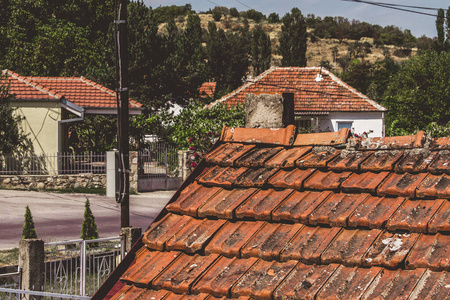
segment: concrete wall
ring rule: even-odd
[[[39,103],[28,101],[30,102],[13,102],[13,107],[17,107],[16,113],[26,118],[22,122],[21,126],[25,133],[27,133],[33,144],[35,154],[40,154],[45,153],[50,155],[58,153],[58,123],[61,119],[61,106],[58,99],[58,102],[39,102]]]

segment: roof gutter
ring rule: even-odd
[[[58,121],[58,152],[61,153],[62,149],[62,128],[63,124],[74,123],[79,122],[83,122],[85,117],[85,112],[84,108],[77,105],[67,100],[63,97],[61,99],[61,107],[76,115],[80,117],[79,118],[67,119]]]

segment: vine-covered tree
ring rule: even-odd
[[[280,42],[280,52],[282,56],[282,61],[281,59],[282,66],[297,66],[302,67],[306,66],[307,59],[306,58],[307,40],[306,23],[301,11],[297,8],[292,8],[291,13],[287,13],[282,19],[283,24],[281,36],[279,40]]]
[[[37,237],[37,235],[31,212],[28,205],[26,207],[26,211],[24,217],[25,218],[22,233],[22,239],[36,239]]]

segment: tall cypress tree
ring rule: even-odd
[[[26,207],[24,226],[23,224],[22,237],[24,239],[36,239],[37,237],[33,220],[31,212],[28,205]]]
[[[271,57],[271,43],[269,35],[265,33],[261,26],[258,26],[253,29],[252,34],[252,48],[251,46],[252,59],[253,75],[258,75],[270,67]]]
[[[84,215],[84,219],[82,223],[81,235],[81,239],[87,240],[88,239],[95,239],[99,237],[97,229],[97,226],[95,222],[95,218],[90,208],[90,203],[88,198],[86,198]]]
[[[291,13],[287,13],[283,18],[282,32],[279,40],[280,42],[280,52],[282,56],[282,66],[297,66],[302,67],[306,66],[307,59],[306,58],[307,41],[306,22],[300,10],[296,7],[291,10]]]

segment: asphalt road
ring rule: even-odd
[[[9,249],[17,247],[21,236],[26,204],[30,207],[38,238],[48,242],[76,239],[80,239],[81,226],[83,219],[85,200],[89,198],[91,209],[94,215],[100,237],[118,236],[120,232],[120,205],[112,198],[97,195],[85,194],[64,194],[28,191],[0,190],[0,249]],[[143,231],[148,227],[172,196],[175,191],[161,191],[130,196],[130,225],[134,227],[141,227]]]

